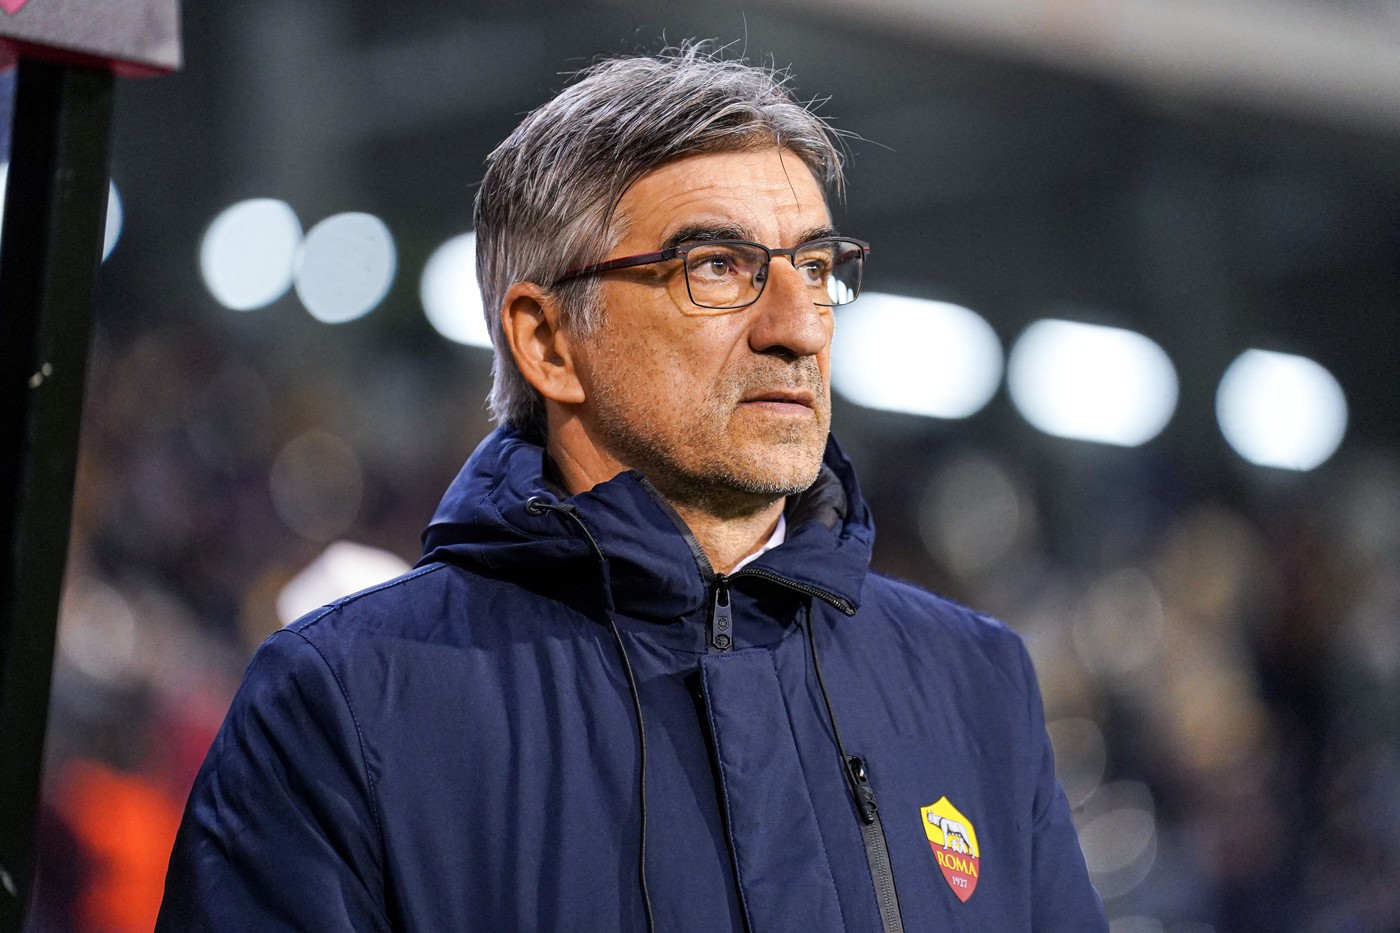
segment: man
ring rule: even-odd
[[[856,298],[868,248],[834,231],[823,192],[839,183],[839,158],[828,127],[789,97],[779,76],[689,47],[658,57],[605,61],[528,118],[493,154],[476,205],[480,276],[497,351],[492,406],[502,425],[469,459],[425,533],[425,556],[412,574],[321,609],[271,637],[258,652],[194,789],[170,868],[161,929],[277,930],[1056,931],[1106,929],[1052,765],[1035,679],[1022,642],[1001,625],[918,589],[868,572],[873,526],[848,462],[828,436],[832,307]]]

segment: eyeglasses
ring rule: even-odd
[[[619,258],[568,271],[555,281],[556,285],[572,280],[615,270],[681,259],[688,296],[692,304],[702,311],[730,311],[747,307],[758,300],[768,279],[769,266],[774,257],[786,255],[801,276],[815,304],[822,306],[840,306],[854,301],[859,294],[864,263],[871,246],[859,240],[832,237],[810,240],[790,249],[774,249],[752,241],[734,240],[702,241],[654,252]]]

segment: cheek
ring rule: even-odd
[[[612,297],[614,311],[589,340],[588,365],[590,382],[645,420],[660,410],[687,417],[719,398],[727,398],[726,386],[744,366],[738,357],[747,352],[742,315],[687,318],[661,301],[648,304],[622,300],[630,295],[620,293]]]
[[[681,398],[703,399],[724,385],[726,376],[738,368],[732,360],[735,348],[742,345],[742,337],[729,333],[728,329],[715,326],[719,321],[693,322],[674,333],[654,331],[631,348],[629,357],[619,360],[619,365],[630,365],[647,374],[643,390],[659,395],[664,392],[672,399]]]
[[[654,332],[635,332],[608,341],[593,354],[590,378],[600,397],[619,414],[638,424],[655,423],[661,412],[686,412],[698,402],[694,392],[697,380],[691,368],[693,362],[671,342]]]

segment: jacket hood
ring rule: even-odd
[[[632,470],[571,497],[547,478],[544,448],[507,426],[488,434],[451,484],[423,536],[424,555],[419,564],[442,561],[513,581],[573,602],[596,595],[607,606],[638,618],[673,619],[704,606],[715,574],[684,523],[642,475]],[[787,539],[741,571],[816,591],[830,601],[857,606],[875,532],[850,462],[829,436],[818,481],[787,504]],[[532,499],[564,509],[529,506]]]

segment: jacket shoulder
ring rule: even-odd
[[[341,653],[354,645],[385,641],[460,644],[465,640],[476,641],[487,634],[481,630],[490,619],[505,617],[529,607],[537,609],[535,600],[510,581],[484,575],[451,563],[431,562],[385,582],[328,603],[284,627],[327,653]]]
[[[975,639],[984,639],[996,642],[1021,642],[1021,637],[1002,621],[908,581],[873,571],[867,577],[864,601],[883,614],[889,614],[904,623],[919,626],[930,626]]]
[[[285,630],[297,633],[310,640],[321,630],[349,623],[368,624],[392,616],[401,618],[405,609],[411,609],[415,603],[429,597],[447,583],[440,571],[446,568],[441,564],[430,564],[415,569],[384,582],[334,600],[303,615],[285,626]]]
[[[975,657],[996,668],[1012,680],[1024,681],[1030,670],[1029,656],[1023,637],[1002,621],[910,582],[872,571],[867,578],[859,618],[869,618],[877,624],[896,629],[901,642],[942,656]]]
[[[338,671],[353,658],[363,662],[369,659],[446,657],[461,651],[491,651],[540,636],[592,630],[577,626],[581,613],[564,602],[543,597],[525,582],[445,562],[430,562],[387,582],[334,601],[292,622],[284,628],[312,645]]]

